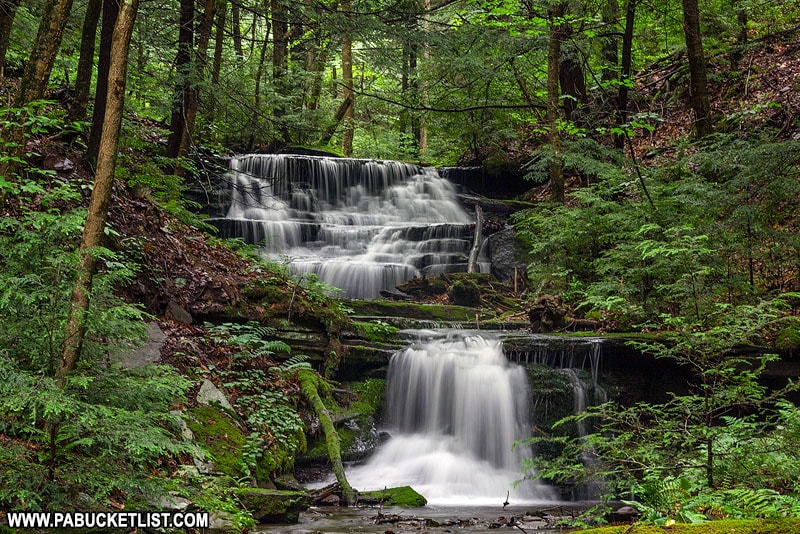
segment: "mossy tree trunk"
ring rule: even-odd
[[[303,394],[313,407],[325,434],[326,445],[336,478],[342,489],[343,496],[348,506],[356,504],[356,495],[346,478],[341,456],[341,446],[339,437],[331,417],[319,394],[319,375],[312,371],[302,370],[299,374],[299,380]]]

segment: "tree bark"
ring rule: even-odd
[[[88,0],[81,36],[81,45],[73,98],[69,110],[69,118],[74,121],[84,119],[86,115],[94,65],[96,35],[103,4],[103,0]]]
[[[623,34],[620,70],[621,82],[619,86],[617,98],[617,122],[618,126],[622,126],[627,123],[627,116],[629,85],[631,80],[632,64],[632,50],[635,16],[636,9],[638,0],[627,0],[625,11],[625,26]],[[625,148],[626,135],[614,135],[615,146],[619,149]]]
[[[343,99],[352,103],[346,107],[344,118],[344,130],[342,140],[342,151],[345,156],[351,156],[353,151],[354,129],[355,129],[354,120],[355,96],[353,89],[353,73],[352,50],[352,42],[349,30],[343,34],[342,41],[342,68],[343,90]],[[342,0],[342,10],[347,17],[351,9],[351,0]]]
[[[14,101],[14,107],[22,108],[34,101],[41,100],[45,96],[52,70],[72,5],[72,0],[48,0],[43,7],[42,15],[35,40]],[[19,166],[16,160],[23,159],[25,152],[25,142],[29,128],[21,124],[2,132],[7,149],[7,159],[0,167],[0,175],[9,179],[16,174]],[[0,197],[0,207],[5,200]]]
[[[10,43],[10,37],[17,8],[21,5],[21,0],[0,0],[0,81],[4,76],[6,54]]]
[[[119,0],[103,0],[100,46],[98,57],[97,80],[94,105],[92,116],[92,127],[87,149],[87,158],[91,163],[97,160],[100,142],[102,136],[105,110],[108,94],[109,67],[113,34],[120,7]]]
[[[224,43],[224,32],[227,14],[227,4],[226,0],[217,1],[215,27],[216,31],[215,36],[215,42],[213,64],[211,78],[212,85],[218,85],[220,80],[222,58]]]
[[[548,171],[551,189],[551,199],[556,202],[564,203],[564,189],[563,162],[561,154],[561,139],[559,131],[560,110],[559,105],[559,85],[561,54],[561,45],[564,33],[561,19],[564,14],[565,9],[563,4],[557,3],[552,6],[549,14],[550,22],[547,76],[547,107],[546,118],[548,130],[548,141],[553,152]]]
[[[695,114],[694,129],[697,139],[712,133],[713,129],[710,112],[706,66],[700,30],[699,9],[697,0],[682,0],[683,8],[684,29],[690,73],[690,89],[691,105]]]
[[[475,205],[476,215],[476,223],[473,246],[470,252],[468,260],[467,273],[474,273],[479,272],[478,261],[481,246],[483,241],[482,237],[483,215],[481,205]]]
[[[109,72],[109,92],[93,190],[80,246],[80,263],[75,284],[71,295],[70,308],[60,362],[56,370],[56,378],[60,386],[65,387],[69,373],[74,369],[79,358],[86,329],[86,319],[95,265],[94,250],[102,243],[113,184],[125,96],[126,72],[130,42],[138,6],[138,0],[123,0],[113,35]]]
[[[232,24],[232,35],[235,53],[240,60],[244,60],[244,53],[242,41],[240,13],[240,8],[238,2],[232,2],[231,8]]]
[[[194,43],[194,0],[180,0],[178,47],[175,61],[178,80],[170,123],[170,135],[167,142],[166,157],[171,158],[179,158],[181,147],[186,126],[186,106],[191,97],[192,57],[192,51]],[[176,169],[180,166],[176,165]]]
[[[601,17],[605,27],[605,32],[606,36],[602,38],[602,44],[601,55],[603,62],[601,79],[606,82],[618,78],[619,58],[617,24],[619,13],[619,0],[606,0],[602,8]]]
[[[183,93],[188,97],[184,105],[184,119],[177,159],[186,157],[189,153],[194,133],[199,105],[200,97],[199,83],[203,80],[203,72],[207,62],[207,55],[214,15],[215,0],[205,0],[204,10],[198,30],[198,38],[196,54],[192,66],[191,73],[192,78],[186,81],[188,86]],[[179,162],[175,167],[175,175],[184,176],[186,167]]]

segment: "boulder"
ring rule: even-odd
[[[218,406],[228,410],[233,411],[233,407],[228,400],[225,394],[211,382],[206,379],[204,379],[197,394],[196,399],[197,404],[203,406]]]
[[[520,275],[525,273],[527,268],[527,264],[518,258],[516,233],[513,227],[507,226],[502,230],[493,234],[488,238],[489,255],[491,260],[491,273],[500,281],[513,280],[515,268]]]
[[[384,506],[413,507],[418,507],[425,506],[427,502],[426,498],[409,486],[401,486],[403,487],[387,488],[382,490],[367,492],[363,492],[359,494],[359,502],[366,504],[380,504]]]
[[[256,488],[244,488],[237,491],[237,497],[247,511],[260,523],[273,523],[286,524],[297,523],[300,512],[307,510],[310,505],[310,497],[306,492],[273,490]]]

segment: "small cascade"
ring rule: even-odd
[[[551,497],[547,489],[526,481],[515,487],[514,482],[522,478],[521,461],[532,453],[528,447],[514,447],[515,441],[529,436],[527,378],[524,368],[509,363],[503,355],[500,341],[466,333],[451,332],[445,337],[436,337],[419,342],[392,356],[387,381],[387,412],[391,427],[392,438],[380,447],[366,464],[351,469],[347,474],[351,484],[360,489],[380,489],[386,486],[411,485],[433,504],[501,504],[510,490],[512,502],[542,500]]]
[[[232,159],[225,179],[230,185],[230,205],[224,218],[211,219],[225,238],[239,238],[262,247],[265,255],[274,259],[287,256],[295,273],[316,273],[321,280],[344,290],[344,296],[352,298],[375,298],[384,290],[394,291],[398,284],[421,274],[432,275],[465,270],[474,234],[474,221],[458,203],[453,186],[434,170],[400,162],[290,155],[248,155]],[[488,271],[490,265],[482,260],[481,271]]]

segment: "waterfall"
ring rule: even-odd
[[[524,368],[507,361],[503,354],[500,341],[462,332],[451,332],[446,336],[423,340],[391,357],[387,382],[387,412],[392,438],[380,447],[366,464],[352,468],[347,475],[354,487],[368,490],[409,484],[434,504],[474,504],[501,505],[509,490],[511,502],[542,500],[551,497],[548,490],[528,480],[514,487],[514,482],[522,478],[521,461],[531,453],[525,446],[514,447],[515,441],[529,436],[527,375]]]
[[[219,227],[222,237],[239,238],[261,247],[265,256],[272,259],[289,258],[291,269],[297,273],[315,273],[323,281],[342,289],[348,298],[376,298],[384,290],[394,291],[398,284],[420,275],[434,275],[465,270],[474,232],[474,222],[457,201],[454,187],[435,170],[398,162],[290,155],[246,155],[232,159],[226,177],[230,191],[230,204],[225,217],[210,220]],[[488,265],[484,260],[480,270],[488,272]]]

